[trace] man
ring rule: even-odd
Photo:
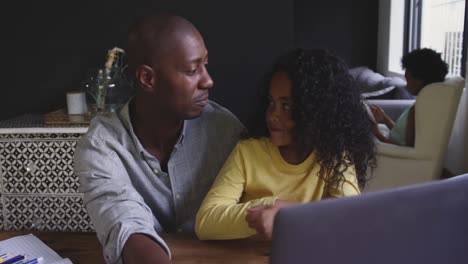
[[[237,118],[224,108],[208,100],[208,91],[214,84],[206,68],[208,54],[201,35],[189,21],[177,16],[162,15],[143,18],[131,28],[128,40],[128,50],[129,70],[135,80],[136,96],[119,113],[95,118],[77,147],[75,157],[75,173],[79,176],[85,204],[103,248],[105,258],[108,263],[170,263],[170,251],[157,232],[193,232],[195,215],[205,195],[222,165],[234,146],[243,127]]]

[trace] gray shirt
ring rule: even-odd
[[[80,180],[80,191],[84,193],[84,202],[99,239],[103,246],[104,256],[108,263],[121,263],[121,255],[124,244],[132,233],[143,233],[157,241],[170,253],[168,248],[157,232],[194,232],[194,222],[196,213],[204,197],[225,160],[237,142],[239,134],[243,128],[239,120],[228,110],[211,101],[204,109],[201,117],[184,121],[183,130],[168,161],[167,173],[163,172],[159,162],[155,157],[145,150],[134,133],[129,116],[128,103],[119,113],[94,118],[87,133],[81,140],[76,148],[74,160],[74,169]]]

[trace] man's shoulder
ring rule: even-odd
[[[213,120],[213,119],[220,122],[235,122],[240,124],[240,122],[236,116],[234,114],[224,107],[215,102],[211,101],[208,102],[210,103],[206,105],[204,110],[202,114],[202,118],[204,119]]]
[[[125,127],[116,113],[111,113],[103,115],[99,115],[93,118],[91,122],[87,132],[84,137],[89,139],[100,140],[105,140],[114,139],[118,137],[125,129]]]
[[[217,153],[221,151],[220,157],[227,156],[232,150],[238,141],[241,134],[244,129],[244,127],[237,117],[225,108],[214,102],[210,101],[205,107],[202,114],[198,118],[187,120],[187,128],[185,135],[198,142],[208,149],[213,153]]]

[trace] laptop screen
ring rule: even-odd
[[[370,263],[374,264],[417,263],[433,264],[448,263],[468,263],[468,174],[450,179],[377,192],[363,194],[359,196],[320,201],[281,209],[275,220],[273,236],[272,251],[270,260],[272,264],[285,263],[291,264],[296,263]]]

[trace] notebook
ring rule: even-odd
[[[68,258],[62,258],[54,251],[44,243],[38,238],[32,234],[17,236],[6,240],[0,241],[0,253],[4,254],[13,255],[25,255],[24,263],[28,260],[41,257],[43,259],[38,263],[57,264],[73,264]]]
[[[281,209],[275,219],[271,258],[271,264],[320,263],[330,263],[390,264],[403,263],[448,264],[468,263],[468,174],[458,177],[378,192],[368,193],[353,197],[327,200]]]

